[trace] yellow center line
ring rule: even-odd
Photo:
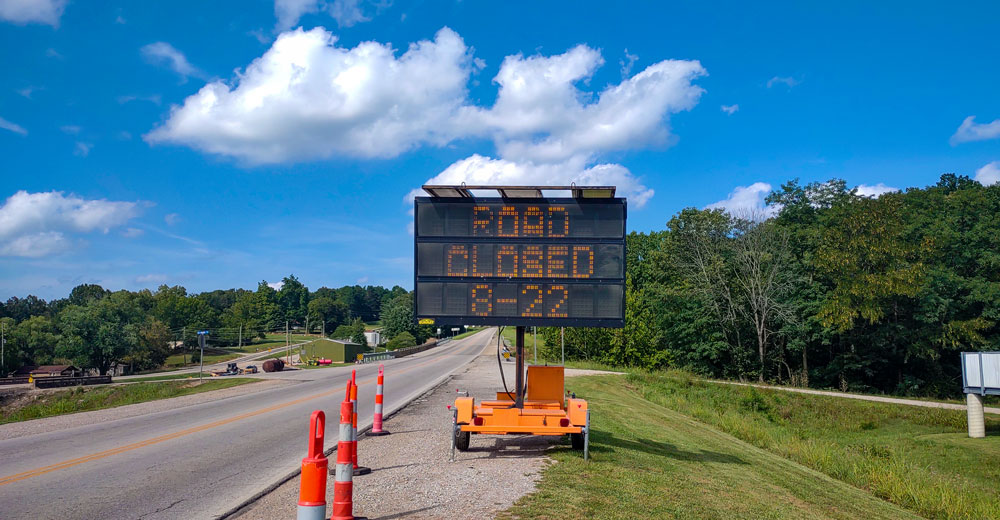
[[[267,413],[314,399],[328,396],[341,392],[345,389],[335,389],[249,412],[243,414],[152,438],[142,441],[110,449],[43,467],[0,478],[0,486],[16,482],[103,458],[199,432]],[[413,370],[421,366],[440,360],[439,356],[398,371],[397,375]],[[376,380],[375,376],[357,383],[359,387],[365,384],[370,384]]]

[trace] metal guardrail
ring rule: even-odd
[[[29,378],[26,376],[21,377],[10,377],[0,378],[0,385],[25,384],[29,382]]]
[[[33,378],[33,383],[35,388],[53,388],[82,385],[107,384],[112,382],[112,378],[109,374],[104,376],[94,376],[72,377],[53,376]]]
[[[450,338],[438,341],[428,342],[422,345],[389,351],[374,353],[366,353],[362,354],[362,358],[358,363],[362,364],[376,361],[380,361],[404,357],[428,350],[428,349],[447,344],[450,340]]]

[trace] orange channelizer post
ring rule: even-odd
[[[383,430],[383,400],[384,378],[384,365],[380,364],[379,367],[377,379],[375,401],[375,407],[373,417],[373,427],[369,434],[375,436],[388,435],[390,432]]]
[[[326,520],[326,497],[328,460],[324,454],[325,416],[322,411],[317,410],[312,413],[310,421],[309,440],[307,455],[302,461],[302,465],[297,516],[297,520]]]
[[[353,410],[352,419],[352,438],[351,447],[353,471],[354,476],[366,475],[371,472],[370,468],[364,467],[358,465],[358,452],[357,429],[358,416],[357,409],[357,400],[358,386],[352,383],[351,394],[351,401]]]
[[[350,449],[352,433],[352,422],[353,408],[350,401],[346,400],[341,404],[339,438],[338,443],[335,476],[333,508],[331,520],[353,520],[353,472]]]

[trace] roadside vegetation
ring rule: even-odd
[[[256,382],[256,379],[230,377],[209,379],[199,384],[197,381],[173,381],[81,387],[16,397],[8,395],[8,400],[0,409],[0,424],[4,424],[59,415],[103,409],[211,391]]]
[[[557,462],[546,467],[535,492],[520,499],[512,508],[501,514],[499,518],[597,519],[657,518],[776,519],[823,518],[909,519],[918,517],[903,508],[880,499],[867,492],[804,467],[778,455],[736,440],[708,425],[644,398],[638,386],[642,382],[620,376],[593,376],[569,380],[577,394],[588,399],[592,411],[591,462],[583,461],[581,452],[569,449],[568,443],[549,452]]]
[[[808,476],[801,470],[787,472],[804,474],[793,490],[805,492],[790,503],[820,506],[810,515],[778,504],[757,509],[756,482],[731,482],[743,471],[739,464],[715,471],[717,461],[683,454],[692,447],[724,453],[747,449],[738,441],[716,441],[730,435],[778,458],[802,465],[859,490],[927,518],[952,519],[1000,519],[1000,494],[996,489],[1000,456],[1000,418],[986,415],[987,439],[968,439],[964,411],[917,407],[707,383],[686,372],[630,372],[627,376],[571,378],[566,388],[589,400],[593,415],[595,467],[582,466],[577,452],[559,449],[553,455],[560,463],[547,469],[538,493],[522,501],[510,512],[527,517],[545,517],[553,504],[578,501],[574,515],[615,518],[613,511],[605,510],[625,490],[637,490],[633,500],[651,504],[620,504],[617,510],[640,511],[667,517],[764,517],[787,518],[823,516],[859,518],[902,517],[869,500],[844,498],[843,503],[823,501],[828,489],[836,489],[823,478]],[[791,483],[783,468],[761,477],[766,490],[777,479],[781,490]],[[686,438],[686,429],[701,428],[701,440]],[[698,460],[712,463],[703,471],[685,466]],[[604,476],[605,462],[623,467]],[[713,488],[727,482],[734,488],[712,492]],[[689,479],[705,487],[702,491],[689,488]],[[761,459],[761,468],[781,468]],[[593,495],[587,499],[574,499],[573,493]],[[726,498],[701,503],[702,498],[712,496]]]

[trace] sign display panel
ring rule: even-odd
[[[418,197],[415,202],[415,317],[418,322],[435,322],[462,325],[583,326],[620,327],[624,324],[625,237],[626,204],[624,199],[558,199],[440,198]]]

